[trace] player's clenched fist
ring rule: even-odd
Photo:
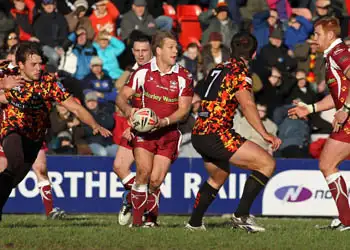
[[[273,151],[276,151],[280,146],[282,142],[281,139],[271,134],[265,134],[267,135],[263,136],[264,140],[270,143],[271,143]]]

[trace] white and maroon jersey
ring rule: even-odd
[[[139,106],[136,108],[142,108],[146,107],[151,109],[156,113],[158,117],[163,118],[169,116],[178,109],[178,101],[180,96],[186,96],[193,97],[193,84],[191,74],[185,69],[177,64],[174,65],[168,73],[161,73],[156,63],[156,59],[154,57],[150,62],[137,69],[132,75],[126,85],[131,88],[136,92],[135,96],[141,98]]]
[[[350,80],[346,77],[345,73],[350,69],[350,50],[348,46],[339,38],[332,43],[329,48],[324,51],[324,56],[326,60],[326,82],[329,88],[335,104],[336,110],[342,107],[346,99],[348,94],[348,90],[350,86]]]

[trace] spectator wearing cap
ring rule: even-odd
[[[58,145],[58,147],[53,151],[58,155],[75,155],[77,154],[77,150],[73,143],[71,134],[67,131],[62,131],[57,135]]]
[[[95,4],[95,9],[89,18],[90,18],[92,25],[96,35],[101,31],[106,31],[110,34],[108,35],[116,36],[116,22],[120,14],[118,9],[116,7],[111,1],[107,0],[97,0]]]
[[[32,22],[33,24],[33,14],[35,6],[35,2],[32,0],[14,0],[13,3],[14,7],[12,8],[10,12],[18,27],[19,33],[19,40],[24,41],[29,40],[31,37],[33,33]]]
[[[98,103],[98,93],[94,91],[90,91],[85,96],[85,105],[89,111],[96,121],[107,129],[112,131],[115,125],[115,122],[112,113],[114,112],[113,108],[103,105]],[[115,157],[117,149],[117,145],[113,143],[113,138],[111,137],[105,138],[100,135],[94,135],[93,130],[89,127],[84,125],[85,131],[85,138],[88,143],[90,148],[94,155],[99,156],[106,156]]]
[[[138,30],[147,35],[150,36],[154,35],[156,31],[156,24],[154,18],[148,12],[146,8],[147,5],[146,0],[134,0],[132,5],[132,9],[126,13],[123,17],[121,24],[121,36],[122,40],[126,40],[130,35],[133,30]]]
[[[200,21],[203,25],[208,24],[210,25],[203,31],[202,38],[202,44],[204,45],[209,42],[209,37],[212,32],[217,32],[221,33],[222,37],[222,42],[225,46],[230,47],[230,43],[232,38],[239,30],[239,25],[235,23],[230,19],[228,14],[229,10],[227,5],[224,1],[217,4],[217,8],[212,10],[210,15],[200,15],[199,18]]]
[[[290,72],[296,70],[297,63],[295,59],[291,57],[288,53],[288,49],[283,43],[283,31],[280,29],[275,29],[271,34],[269,39],[269,43],[263,47],[257,57],[257,60],[254,61],[253,71],[257,73],[261,78],[265,78],[266,70],[270,69],[275,66],[279,71],[283,72]]]
[[[58,67],[60,57],[64,52],[61,46],[65,40],[68,35],[68,26],[66,20],[63,15],[56,11],[56,0],[42,0],[42,5],[43,12],[38,15],[34,22],[33,27],[34,35],[40,42],[43,46],[44,55],[48,57],[48,63],[56,67]]]
[[[274,9],[269,9],[271,10],[264,11],[257,13],[253,16],[253,22],[252,20],[253,28],[253,34],[256,38],[258,42],[257,54],[261,52],[260,51],[263,47],[269,43],[269,38],[274,29],[278,28],[281,29],[281,25],[279,21],[279,17],[278,12]]]
[[[76,70],[74,75],[73,75],[76,79],[81,80],[85,77],[90,73],[90,64],[91,58],[97,54],[96,50],[92,43],[92,40],[89,40],[87,36],[87,32],[84,27],[78,27],[77,31],[70,34],[66,40],[63,46],[66,51],[73,46],[72,50],[74,54],[77,58],[77,65]]]
[[[74,11],[66,15],[65,16],[66,19],[68,24],[69,30],[69,32],[75,32],[78,28],[83,27],[85,30],[87,37],[88,40],[93,40],[95,34],[92,26],[91,21],[85,14],[89,7],[88,2],[85,0],[76,0],[74,3]]]
[[[94,90],[97,94],[99,103],[109,104],[113,104],[113,107],[116,99],[117,93],[116,87],[114,89],[114,84],[112,78],[106,73],[102,71],[103,66],[103,62],[98,56],[94,56],[91,60],[90,67],[92,72],[84,78],[84,82],[87,86],[87,90],[86,88],[83,93],[87,93]]]
[[[212,32],[209,37],[209,43],[203,47],[202,55],[203,61],[203,69],[205,76],[207,75],[208,67],[208,66],[212,64],[216,65],[229,59],[230,55],[230,51],[222,42],[222,37],[221,33],[217,32]]]
[[[293,13],[289,19],[288,26],[288,27],[285,32],[284,39],[285,37],[285,44],[290,50],[294,50],[296,44],[303,43],[306,41],[313,30],[313,24],[303,16],[298,16],[294,14]]]
[[[117,80],[121,75],[123,71],[120,67],[117,57],[125,50],[125,46],[123,42],[112,36],[106,31],[101,31],[97,36],[96,40],[93,44],[97,51],[98,56],[102,59],[103,63],[103,68],[113,80]]]

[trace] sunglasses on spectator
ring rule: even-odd
[[[299,81],[302,80],[306,80],[306,78],[296,78],[298,82]]]
[[[271,77],[278,78],[276,79],[281,79],[281,76],[271,75]]]
[[[8,40],[17,40],[19,38],[16,36],[10,36],[9,35]]]
[[[275,16],[271,15],[273,16],[270,16],[270,18],[277,19],[279,17]]]
[[[330,6],[331,5],[327,5],[325,6],[316,6],[316,8],[321,9],[325,9],[325,10],[329,8]]]

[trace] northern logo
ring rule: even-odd
[[[287,186],[279,188],[275,191],[275,195],[277,198],[286,202],[300,202],[305,201],[311,198],[312,194],[312,192],[308,189],[302,186]]]

